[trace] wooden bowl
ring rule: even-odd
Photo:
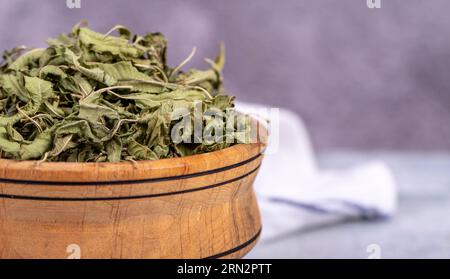
[[[150,161],[111,163],[84,163],[48,162],[38,165],[32,161],[0,160],[0,258],[6,258],[225,258],[239,258],[246,254],[255,244],[261,231],[260,218],[254,191],[252,185],[261,163],[264,144],[259,142],[252,144],[238,144],[223,150],[187,157]]]

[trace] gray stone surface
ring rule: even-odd
[[[376,158],[386,161],[393,171],[398,183],[399,195],[399,206],[397,214],[392,219],[374,222],[364,221],[354,221],[314,228],[303,231],[294,231],[289,234],[266,243],[261,242],[248,254],[246,258],[366,258],[371,254],[366,251],[368,245],[375,244],[380,245],[382,258],[450,258],[450,153],[446,152],[439,153],[395,152],[372,152],[333,151],[320,153],[319,161],[322,168],[338,168],[348,166]]]

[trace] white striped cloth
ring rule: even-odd
[[[395,180],[389,168],[384,162],[374,161],[342,170],[329,170],[325,171],[318,169],[307,131],[303,122],[296,114],[281,108],[277,117],[272,116],[272,125],[278,124],[278,132],[273,133],[272,137],[278,137],[278,149],[268,150],[255,183],[255,187],[262,216],[263,229],[262,240],[273,238],[286,233],[304,228],[327,224],[339,224],[342,220],[355,219],[362,219],[369,220],[392,217],[396,210],[397,202]],[[264,107],[257,105],[238,102],[237,107],[240,111],[254,114],[262,111]]]

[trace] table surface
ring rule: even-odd
[[[367,258],[374,255],[378,255],[382,258],[450,258],[450,152],[367,152],[345,151],[328,151],[318,155],[319,166],[323,169],[333,169],[346,167],[373,159],[380,159],[386,162],[391,168],[398,184],[399,206],[396,215],[389,220],[377,221],[352,221],[318,227],[307,231],[295,231],[275,241],[265,242],[259,242],[245,258]]]

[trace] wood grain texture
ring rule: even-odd
[[[223,150],[194,156],[154,161],[143,161],[135,163],[47,163],[37,164],[31,161],[0,160],[0,258],[67,258],[69,254],[66,249],[71,243],[80,246],[81,258],[240,258],[256,243],[261,227],[260,218],[254,190],[252,185],[261,163],[264,144],[259,142],[252,144],[239,144]]]

